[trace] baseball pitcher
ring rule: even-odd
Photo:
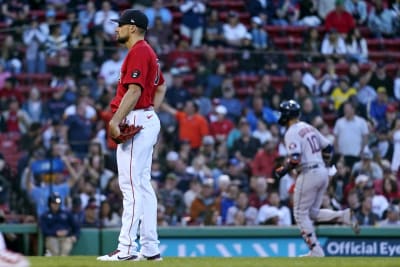
[[[151,260],[161,260],[157,230],[157,199],[150,181],[150,173],[152,161],[153,147],[156,143],[160,129],[160,121],[154,109],[159,107],[165,95],[164,79],[155,52],[144,39],[148,24],[148,19],[142,11],[129,9],[123,12],[118,20],[112,20],[118,24],[116,32],[118,42],[125,45],[129,51],[122,65],[116,95],[110,104],[113,115],[108,126],[108,132],[118,145],[117,150],[117,161],[119,185],[123,195],[123,204],[122,225],[119,237],[119,243],[117,249],[111,253],[97,258],[102,261]],[[139,220],[141,220],[140,235],[140,253],[136,242]]]

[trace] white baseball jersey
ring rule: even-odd
[[[296,153],[301,155],[301,159],[300,166],[306,166],[315,163],[323,163],[322,155],[321,154],[321,150],[330,144],[329,140],[322,135],[319,131],[312,126],[304,122],[300,121],[290,126],[287,131],[285,135],[285,145],[289,155],[296,154]]]

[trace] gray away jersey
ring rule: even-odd
[[[300,165],[305,166],[315,163],[323,163],[322,155],[321,150],[330,144],[329,140],[322,135],[317,129],[310,125],[304,122],[300,121],[290,126],[287,131],[284,138],[285,142],[285,145],[289,155],[295,154],[296,153],[300,154],[301,158]]]

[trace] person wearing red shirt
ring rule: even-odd
[[[344,9],[343,4],[343,0],[336,0],[335,6],[336,5],[335,9],[327,14],[325,21],[325,28],[328,33],[331,29],[336,29],[339,33],[343,34],[347,34],[349,31],[355,27],[355,23],[354,19],[351,14]]]
[[[267,140],[264,144],[262,149],[259,150],[251,163],[251,165],[252,175],[255,176],[272,177],[273,171],[275,166],[275,162],[279,155],[277,148],[277,144],[275,140]]]
[[[216,121],[210,123],[210,133],[218,142],[222,142],[225,141],[227,137],[230,132],[234,127],[234,126],[233,122],[225,117],[227,113],[227,111],[226,107],[222,105],[218,105],[215,110],[216,114]]]

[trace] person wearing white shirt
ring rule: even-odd
[[[277,225],[282,226],[291,226],[292,224],[292,218],[290,209],[287,206],[281,205],[280,200],[279,193],[277,192],[271,192],[268,197],[268,198],[270,205],[266,204],[260,207],[260,209],[258,215],[258,220],[259,224],[266,224],[264,223],[270,224],[267,222],[276,216],[278,217],[277,224]]]
[[[104,1],[102,4],[102,9],[98,11],[95,13],[94,24],[97,26],[102,26],[103,29],[106,34],[110,36],[114,36],[115,34],[115,30],[117,26],[116,24],[111,22],[111,19],[118,19],[118,16],[119,17],[117,12],[111,9],[111,5],[109,1]]]
[[[101,66],[99,75],[100,74],[105,80],[105,82],[107,86],[111,86],[115,85],[118,81],[120,77],[120,73],[119,71],[122,65],[122,61],[121,58],[120,53],[117,49],[116,51],[114,51],[111,57],[111,59],[106,60]]]
[[[335,30],[331,30],[331,32],[326,35],[322,43],[321,49],[321,53],[326,56],[333,56],[337,57],[346,54],[346,46],[344,41],[340,34]]]
[[[223,32],[224,38],[227,44],[231,46],[238,47],[240,46],[242,41],[246,36],[248,32],[246,27],[239,21],[239,14],[233,11],[230,11],[228,15],[228,23],[223,24]]]
[[[346,53],[350,60],[354,60],[358,62],[359,63],[364,63],[368,61],[368,52],[367,41],[362,37],[360,32],[359,29],[355,28],[351,30],[350,31],[346,37],[345,41],[346,49]]]

